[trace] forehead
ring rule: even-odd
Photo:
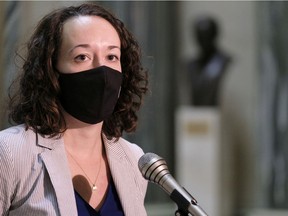
[[[119,35],[114,27],[110,22],[103,18],[98,16],[93,15],[89,16],[79,16],[73,17],[64,22],[63,27],[62,35],[64,42],[66,38],[75,39],[91,39],[97,37],[103,37],[107,39],[107,40],[111,40],[111,39],[120,41]]]

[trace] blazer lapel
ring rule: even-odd
[[[122,205],[123,210],[126,216],[131,216],[137,215],[137,211],[138,207],[137,206],[139,202],[136,201],[138,198],[136,194],[137,189],[135,183],[133,172],[129,170],[131,166],[124,150],[119,142],[114,143],[114,140],[109,140],[104,137],[104,141],[106,152],[111,173],[120,201]]]
[[[61,215],[77,216],[77,211],[75,197],[72,182],[65,151],[64,147],[63,138],[57,139],[47,139],[42,137],[38,134],[37,141],[39,146],[46,148],[40,155],[44,163],[50,178],[55,191],[58,203],[59,210]]]

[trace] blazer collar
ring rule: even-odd
[[[66,215],[77,216],[77,211],[74,191],[72,182],[72,178],[70,172],[64,146],[63,138],[56,139],[46,138],[41,136],[37,133],[37,145],[46,148],[40,155],[44,163],[55,191],[57,199],[60,215]]]

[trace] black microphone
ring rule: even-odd
[[[139,169],[145,179],[157,184],[165,191],[167,192],[170,197],[177,205],[180,211],[188,215],[189,213],[194,216],[208,216],[197,203],[196,199],[186,191],[186,189],[180,186],[172,176],[169,171],[165,160],[156,154],[152,153],[146,153],[139,159],[138,164]]]

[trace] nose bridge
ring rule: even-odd
[[[104,60],[99,56],[101,55],[95,55],[93,59],[93,66],[94,68],[99,67],[103,65],[104,65]]]

